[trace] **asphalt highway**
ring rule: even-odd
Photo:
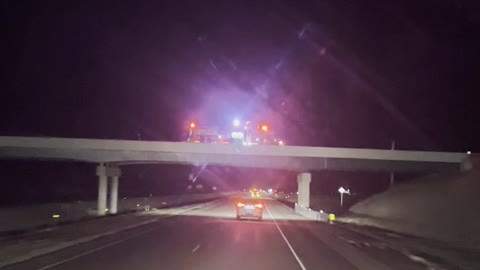
[[[55,270],[85,270],[102,269],[125,270],[192,269],[198,270],[217,269],[240,270],[271,269],[285,270],[302,269],[350,270],[365,269],[371,270],[382,269],[426,269],[425,265],[415,262],[400,252],[393,250],[372,239],[359,235],[334,224],[309,221],[298,215],[290,208],[275,200],[265,200],[264,221],[236,220],[234,207],[236,199],[231,198],[215,201],[181,215],[164,217],[155,222],[76,246],[42,256],[4,268],[10,270],[18,269]]]

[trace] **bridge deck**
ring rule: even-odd
[[[87,139],[20,137],[0,137],[0,159],[21,159],[66,160],[88,162],[103,162],[116,163],[120,165],[139,163],[211,164],[230,166],[277,168],[293,170],[310,171],[329,169],[334,170],[414,171],[439,171],[453,169],[459,169],[461,163],[469,157],[466,153],[460,153],[363,149],[292,146],[240,146],[216,144],[196,144],[180,142],[164,142],[142,141]]]

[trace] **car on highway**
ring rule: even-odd
[[[236,204],[236,216],[237,220],[244,219],[244,218],[262,220],[263,218],[263,211],[265,206],[263,202],[261,200],[248,198],[241,198],[243,199],[237,201]]]

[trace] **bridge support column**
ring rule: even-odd
[[[308,208],[309,206],[310,191],[311,173],[301,173],[297,175],[298,189],[297,201],[298,205]]]
[[[107,176],[105,175],[99,175],[99,186],[98,191],[97,210],[97,215],[101,216],[105,215],[105,211],[107,204]]]
[[[110,198],[109,213],[112,214],[116,214],[117,212],[118,192],[118,180],[119,176],[114,176],[111,178],[110,191]]]
[[[121,174],[121,170],[117,167],[105,166],[104,164],[100,164],[97,168],[97,175],[99,178],[98,201],[97,202],[97,215],[101,216],[105,215],[107,211],[107,197],[108,177],[112,177],[112,181],[110,187],[110,208],[108,211],[113,214],[117,214],[118,189],[118,179]]]

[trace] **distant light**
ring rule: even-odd
[[[268,126],[264,124],[264,125],[261,126],[261,130],[264,132],[268,132],[269,128]]]
[[[126,197],[122,198],[125,200],[128,198]]]
[[[190,123],[190,128],[192,129],[196,127],[196,124],[193,122]]]
[[[235,139],[243,139],[243,133],[241,132],[232,132],[231,135],[232,138]]]
[[[60,215],[59,214],[55,214],[51,216],[53,217],[52,218],[56,219],[60,218]]]
[[[239,127],[241,123],[239,119],[234,119],[233,122],[233,126],[235,127]]]
[[[238,204],[237,202],[237,207],[242,207],[246,204],[240,202]]]
[[[285,142],[281,140],[279,142],[278,140],[278,144],[281,146],[284,146],[285,144]]]
[[[140,207],[140,204],[135,205],[138,207]]]
[[[105,208],[104,211],[107,212],[110,210],[107,208]]]
[[[471,153],[471,151],[467,151],[467,154],[470,155]]]
[[[152,194],[149,194],[150,197],[152,197]]]
[[[218,135],[218,139],[221,139],[223,137],[220,135]]]

